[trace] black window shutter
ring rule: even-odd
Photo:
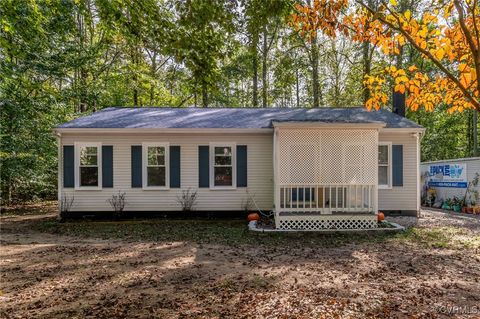
[[[392,186],[403,186],[403,145],[392,145]]]
[[[209,185],[210,176],[209,173],[209,146],[199,146],[198,150],[199,160],[199,187],[203,188],[207,187],[208,189]]]
[[[113,146],[102,146],[102,187],[108,188],[112,188],[113,186]]]
[[[170,169],[170,187],[173,188],[179,188],[181,187],[181,183],[180,158],[180,146],[170,146],[170,151],[169,149],[170,155],[169,163]]]
[[[63,148],[63,187],[68,188],[73,188],[75,185],[75,174],[74,151],[74,146],[72,145],[64,145]]]
[[[245,145],[237,145],[236,154],[237,158],[236,161],[237,177],[236,175],[237,181],[237,187],[247,187],[247,146]]]
[[[142,183],[142,146],[136,145],[132,145],[131,148],[131,187],[134,188],[140,188],[143,186]]]

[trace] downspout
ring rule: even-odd
[[[417,168],[416,166],[417,172],[417,186],[416,184],[417,189],[416,208],[417,214],[417,218],[421,217],[420,216],[421,202],[421,178],[420,173],[421,175],[420,166],[421,161],[420,150],[420,144],[422,137],[423,139],[423,134],[418,132],[417,133],[413,133],[413,135],[416,139],[416,150],[417,160],[416,158],[417,164]]]

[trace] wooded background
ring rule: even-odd
[[[295,9],[296,1],[274,0],[164,0],[29,0],[2,0],[0,4],[0,44],[1,168],[2,200],[6,203],[56,197],[57,146],[51,130],[58,124],[109,106],[230,107],[345,107],[362,105],[370,95],[363,85],[364,76],[396,62],[368,43],[356,43],[343,36],[332,38],[319,34],[311,40],[303,38],[291,25],[289,18]],[[474,109],[452,114],[446,114],[447,105],[440,105],[431,112],[407,110],[407,117],[426,127],[427,132],[422,142],[422,161],[474,156]],[[435,72],[434,66],[425,61],[407,44],[401,51],[402,58],[420,65],[424,72]],[[413,13],[428,9],[429,1],[398,1]]]

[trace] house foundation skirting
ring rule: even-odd
[[[362,229],[324,229],[316,230],[317,232],[326,233],[387,233],[392,233],[404,231],[405,227],[393,222],[387,222],[390,227],[386,228],[385,227],[381,227]],[[306,232],[309,230],[293,229],[285,230],[270,228],[263,228],[257,224],[257,221],[251,221],[248,226],[250,231],[254,232],[271,233],[289,233],[302,232]]]
[[[326,230],[340,230],[363,229],[372,229],[377,228],[377,216],[372,214],[367,215],[332,215],[314,216],[310,215],[296,216],[276,216],[276,229],[283,230],[298,230],[307,231]]]

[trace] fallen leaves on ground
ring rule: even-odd
[[[2,221],[2,245],[0,253],[1,287],[0,318],[11,318],[251,318],[438,318],[445,315],[436,310],[447,305],[478,307],[480,301],[480,256],[478,247],[452,244],[457,233],[440,238],[420,236],[422,230],[458,229],[460,236],[479,236],[480,227],[476,220],[468,220],[459,225],[455,218],[429,212],[419,222],[416,229],[419,239],[410,233],[393,237],[385,237],[383,241],[344,240],[323,245],[320,237],[301,237],[307,241],[301,246],[298,238],[280,237],[273,243],[252,244],[249,240],[235,244],[197,240],[152,240],[114,237],[101,239],[84,236],[70,236],[41,232],[33,225],[43,218],[12,218]],[[446,240],[447,245],[436,247],[426,243]],[[423,223],[427,220],[431,221],[432,229]]]

